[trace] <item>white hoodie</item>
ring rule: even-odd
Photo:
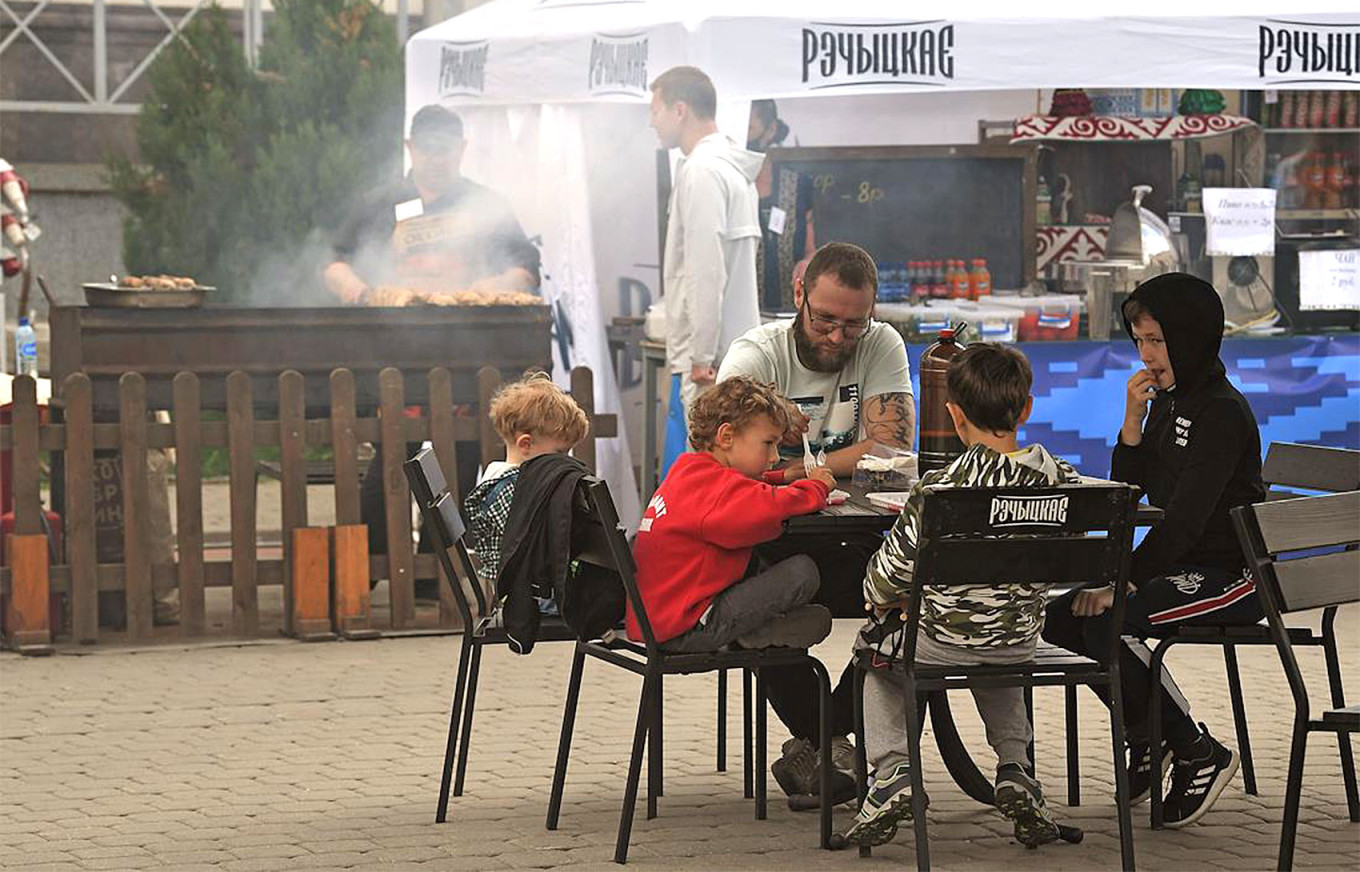
[[[664,266],[667,356],[672,372],[688,373],[694,364],[718,364],[732,340],[760,324],[755,260],[759,237],[758,196],[754,184],[765,156],[742,148],[719,132],[702,138],[678,164],[670,202]]]

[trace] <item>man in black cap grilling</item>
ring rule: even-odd
[[[355,206],[333,240],[334,260],[322,270],[326,286],[344,302],[401,305],[400,292],[371,297],[376,286],[387,285],[396,289],[427,292],[535,290],[540,282],[540,254],[526,237],[508,203],[499,194],[460,175],[460,165],[466,145],[462,121],[451,109],[432,104],[419,110],[412,119],[407,147],[412,169],[404,178],[374,190]]]

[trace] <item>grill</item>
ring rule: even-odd
[[[368,308],[362,307],[298,308],[205,307],[188,309],[118,309],[63,305],[50,310],[52,375],[57,387],[67,375],[82,371],[91,378],[96,411],[117,410],[118,379],[126,372],[139,372],[146,380],[150,408],[170,408],[174,374],[187,370],[201,379],[204,408],[225,409],[225,376],[239,370],[252,375],[256,405],[276,407],[279,373],[292,368],[305,376],[308,409],[327,409],[330,371],[341,366],[355,372],[359,408],[378,405],[378,371],[393,366],[407,375],[423,374],[440,365],[451,371],[455,403],[477,402],[476,370],[489,365],[512,377],[530,368],[551,369],[551,313],[546,306]],[[414,406],[427,403],[426,379],[407,378],[406,401]]]

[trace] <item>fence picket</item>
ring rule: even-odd
[[[73,373],[63,383],[64,418],[67,434],[64,457],[65,479],[65,500],[63,524],[67,560],[71,574],[72,631],[77,641],[87,644],[98,641],[98,569],[95,533],[94,454],[92,419],[92,384],[84,373]]]
[[[205,631],[204,558],[201,469],[202,459],[200,421],[201,396],[199,378],[191,372],[179,372],[173,380],[173,423],[175,430],[176,488],[176,531],[178,551],[178,579],[180,599],[180,631],[182,636],[199,636]]]
[[[402,466],[407,457],[406,442],[403,423],[405,410],[403,377],[400,370],[388,367],[379,372],[381,449],[380,457],[385,508],[389,583],[391,610],[391,625],[393,629],[406,629],[414,620],[413,555],[411,545],[411,503],[408,486]]]
[[[119,380],[119,417],[123,498],[125,597],[128,637],[132,642],[151,638],[153,624],[153,593],[150,558],[150,520],[147,454],[147,419],[146,386],[144,378],[139,373],[126,373]]]
[[[478,370],[477,377],[479,401],[477,411],[478,428],[480,447],[480,464],[484,468],[497,459],[502,459],[504,448],[491,424],[489,409],[491,401],[501,383],[501,376],[499,371],[492,367],[486,366]]]
[[[14,432],[12,465],[14,510],[15,516],[14,535],[39,535],[43,533],[40,481],[39,414],[36,396],[36,382],[30,376],[20,376],[14,380],[12,390],[12,427]]]
[[[294,631],[295,579],[293,531],[307,527],[307,507],[305,451],[305,382],[302,374],[292,369],[280,374],[278,381],[278,411],[280,450],[281,516],[285,569],[284,576],[284,627],[287,632]]]
[[[593,375],[589,367],[579,366],[571,371],[571,395],[585,412],[590,425],[585,437],[573,449],[572,454],[593,472],[597,472],[596,461],[594,406]]]
[[[349,369],[337,368],[330,374],[331,424],[330,439],[334,456],[335,476],[334,480],[336,524],[341,526],[361,523],[355,425],[356,386],[353,374]]]
[[[430,370],[428,375],[430,406],[430,438],[451,493],[459,494],[457,468],[456,441],[454,420],[452,376],[447,368],[439,367]],[[451,589],[445,584],[439,584],[440,626],[456,628],[462,624]],[[450,579],[451,583],[458,584],[458,579]]]
[[[247,373],[235,370],[226,380],[230,482],[231,549],[233,601],[233,632],[239,636],[253,636],[258,632],[259,620],[256,569],[256,488],[254,454],[254,415],[251,378]]]

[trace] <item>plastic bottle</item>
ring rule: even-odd
[[[936,260],[932,262],[931,271],[931,297],[940,298],[947,297],[949,293],[944,265],[944,261],[940,260]]]
[[[1323,209],[1325,202],[1325,190],[1327,182],[1327,171],[1325,154],[1320,149],[1311,153],[1308,166],[1304,175],[1304,186],[1307,192],[1304,209]]]
[[[964,446],[957,434],[947,408],[947,373],[950,362],[961,350],[961,346],[955,339],[956,331],[962,331],[965,325],[961,323],[954,328],[941,330],[936,341],[923,352],[919,364],[921,394],[918,448],[919,452],[919,467],[921,473],[945,467],[964,452]]]
[[[1339,209],[1343,206],[1347,177],[1347,173],[1342,152],[1334,152],[1328,169],[1326,189],[1324,196],[1324,208],[1331,209]]]
[[[954,268],[950,283],[951,287],[951,297],[961,299],[968,299],[970,295],[970,283],[969,274],[966,268],[964,259],[954,261]]]
[[[38,371],[37,337],[28,317],[20,316],[18,323],[18,327],[15,334],[16,358],[15,376],[28,375],[37,378]]]
[[[985,258],[974,258],[972,262],[972,269],[970,273],[970,291],[969,295],[971,299],[977,300],[992,293],[990,272]]]

